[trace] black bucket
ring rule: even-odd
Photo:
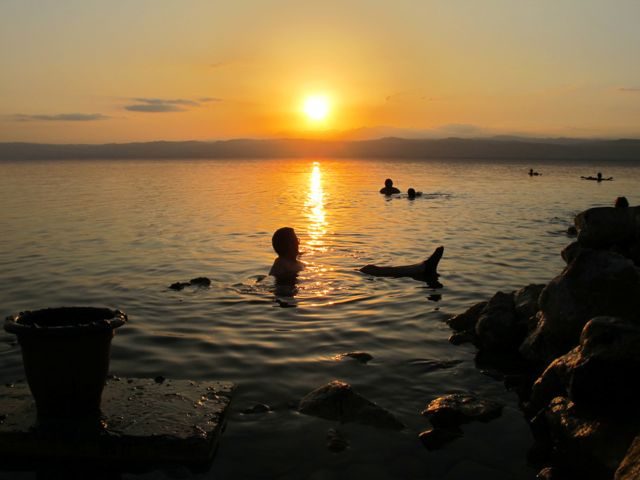
[[[109,367],[111,342],[115,329],[127,322],[127,316],[121,311],[104,308],[82,307],[62,307],[23,312],[6,318],[5,331],[16,334],[21,347],[26,377],[35,401],[39,419],[96,417],[100,415],[101,397]]]

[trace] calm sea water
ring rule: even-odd
[[[507,291],[553,278],[564,266],[558,252],[570,241],[565,233],[575,214],[588,207],[610,205],[619,194],[636,204],[640,175],[639,166],[620,164],[373,160],[186,160],[0,162],[0,315],[5,316],[20,311],[54,306],[83,305],[117,307],[129,314],[130,323],[118,331],[113,343],[111,371],[120,376],[229,380],[239,384],[233,409],[214,464],[208,472],[193,473],[181,468],[160,468],[144,474],[125,474],[126,478],[322,479],[533,478],[536,472],[524,460],[532,439],[512,393],[474,366],[474,347],[448,345],[449,330],[443,320],[500,290]],[[357,391],[391,411],[408,426],[403,432],[389,432],[352,424],[341,425],[299,414],[288,406],[313,389],[335,379],[351,383]],[[507,405],[502,417],[492,422],[464,425],[464,437],[433,453],[422,448],[417,435],[428,426],[418,412],[437,395],[468,390],[498,399]],[[272,278],[264,278],[274,257],[269,238],[281,226],[293,226],[301,238],[306,266],[294,296],[277,298]],[[371,278],[357,271],[361,265],[414,263],[426,259],[439,244],[446,247],[440,270],[443,289],[435,291],[411,279]],[[0,382],[23,379],[20,352],[4,331],[0,335]],[[388,176],[404,191],[410,186],[426,193],[421,199],[385,198],[377,192]],[[350,441],[350,449],[335,455],[325,447],[328,428],[338,428]],[[211,288],[171,291],[169,284],[203,275],[212,279]],[[375,356],[366,366],[353,360],[336,360],[337,354],[358,350]],[[243,416],[240,411],[257,403],[270,404],[273,413]],[[599,184],[578,179],[599,171],[616,180]],[[543,172],[541,177],[528,177],[529,166]],[[28,471],[13,478],[33,478]]]

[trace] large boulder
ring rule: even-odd
[[[640,478],[640,435],[638,435],[629,448],[623,460],[617,470],[616,469],[614,480],[636,480]]]
[[[640,326],[618,318],[608,317],[596,317],[586,324],[581,335],[579,346],[553,361],[533,385],[530,402],[530,406],[534,411],[547,406],[551,399],[557,396],[567,396],[582,409],[600,417],[622,417],[625,422],[636,417],[637,395],[640,379]]]
[[[611,207],[599,207],[586,210],[577,215],[575,219],[575,224],[578,231],[578,241],[582,247],[600,249],[607,249],[617,245],[627,245],[636,241],[640,232],[640,207],[617,208]]]
[[[508,294],[501,292],[497,292],[489,301],[483,310],[475,326],[475,332],[478,337],[481,348],[491,350],[504,350],[517,348],[526,332],[521,329],[517,322],[513,292]]]
[[[633,262],[618,254],[608,251],[588,250],[579,253],[560,275],[552,280],[543,290],[539,298],[540,310],[537,315],[537,325],[521,345],[520,352],[527,360],[545,366],[557,357],[567,352],[577,344],[583,327],[590,318],[603,315],[614,316],[637,322],[640,317],[640,275]]]
[[[349,384],[335,380],[310,392],[299,402],[299,411],[304,414],[342,422],[355,422],[382,428],[398,430],[404,429],[404,425],[389,412],[355,392]]]
[[[449,327],[459,332],[474,330],[480,316],[487,305],[488,302],[484,301],[474,305],[464,312],[453,317],[446,321]]]
[[[566,397],[556,397],[551,402],[544,414],[544,419],[549,435],[550,446],[554,463],[567,469],[574,474],[567,478],[610,478],[624,457],[635,433],[632,429],[625,425],[583,415],[574,403]]]

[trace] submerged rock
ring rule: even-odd
[[[352,358],[356,360],[361,363],[365,364],[374,358],[372,355],[366,352],[356,351],[357,352],[352,352],[344,353],[339,355],[339,358],[345,358],[347,357]]]
[[[190,280],[189,284],[193,286],[205,287],[209,287],[211,285],[211,281],[209,278],[205,277],[197,277]]]
[[[270,412],[272,410],[270,406],[265,404],[256,404],[243,410],[242,411],[241,413],[246,414],[257,414]]]
[[[438,449],[454,440],[463,436],[462,430],[456,426],[453,426],[445,428],[432,427],[420,433],[419,438],[422,444],[429,450],[433,450]]]
[[[202,287],[209,287],[211,284],[211,280],[206,277],[197,277],[192,279],[188,282],[175,282],[168,287],[173,290],[180,291],[189,286]]]
[[[329,429],[327,433],[327,448],[331,451],[337,453],[344,451],[345,449],[349,447],[349,442],[341,432],[335,429]]]
[[[355,392],[349,384],[336,380],[314,390],[305,396],[299,403],[299,411],[304,414],[342,422],[354,422],[382,428],[398,430],[403,429],[404,425],[389,412]]]
[[[476,420],[481,421],[487,421],[499,417],[502,411],[503,405],[492,400],[484,399],[470,393],[458,393],[441,396],[431,401],[421,413],[424,416],[428,417],[435,427],[449,427],[458,425]]]
[[[175,282],[169,286],[170,289],[178,291],[182,290],[186,287],[190,285],[190,283],[188,282]]]

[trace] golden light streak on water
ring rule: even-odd
[[[323,238],[326,234],[327,228],[326,212],[324,206],[324,194],[323,181],[321,167],[319,162],[313,162],[312,170],[310,174],[309,183],[309,189],[305,205],[306,215],[309,221],[307,229],[308,237],[306,243],[307,251],[311,254],[318,252],[326,252],[326,247]]]

